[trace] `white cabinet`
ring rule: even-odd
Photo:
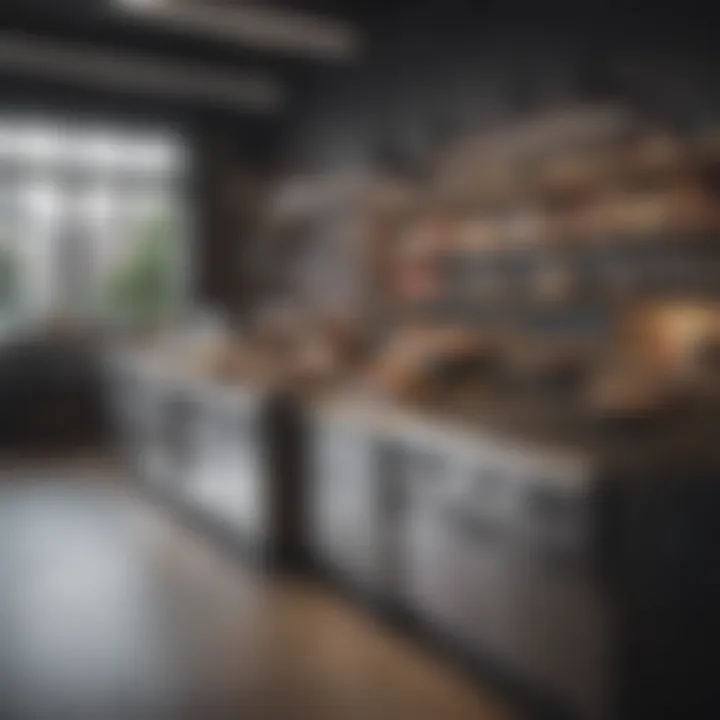
[[[384,531],[381,515],[383,506],[374,435],[371,430],[360,422],[355,423],[347,419],[339,420],[331,415],[315,417],[310,435],[310,457],[306,514],[308,524],[307,531],[310,550],[320,562],[343,575],[348,582],[370,593],[382,592],[385,581],[383,575],[384,565],[382,535]]]
[[[186,492],[191,501],[210,513],[220,522],[252,540],[258,541],[264,539],[268,533],[269,513],[268,480],[265,476],[263,425],[263,404],[260,397],[229,389],[202,387],[193,391],[190,418]]]
[[[430,627],[467,653],[490,660],[516,680],[585,717],[602,717],[612,666],[610,653],[611,613],[594,578],[588,543],[591,499],[580,476],[574,479],[561,475],[562,467],[551,468],[528,455],[492,452],[463,453],[451,446],[406,443],[398,448],[394,474],[403,490],[404,507],[398,529],[403,571],[398,581],[401,600]]]
[[[176,481],[179,470],[172,441],[180,418],[176,403],[181,397],[181,389],[159,373],[139,362],[119,360],[108,365],[108,383],[117,441],[124,460],[144,481],[156,484],[162,484]]]

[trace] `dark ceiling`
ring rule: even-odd
[[[317,72],[324,72],[324,63],[314,59],[282,55],[275,51],[246,46],[237,42],[206,37],[191,30],[173,29],[143,23],[132,16],[112,11],[107,0],[0,0],[0,29],[30,34],[64,44],[100,46],[106,51],[162,58],[218,68],[224,72],[258,72],[269,75],[281,82],[293,103]],[[284,2],[266,0],[257,6],[292,7],[297,10],[320,11],[326,16],[333,5],[339,11],[330,17],[348,19],[357,5],[347,0],[291,0]],[[32,82],[29,95],[55,95],[53,84]],[[8,75],[1,70],[5,98],[17,85],[12,75]],[[60,88],[61,94],[66,94],[68,88]]]

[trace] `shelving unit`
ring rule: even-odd
[[[552,118],[545,118],[504,133],[501,138],[482,138],[447,149],[407,225],[394,242],[394,281],[391,290],[398,318],[426,316],[482,325],[498,322],[519,329],[573,332],[606,328],[615,314],[637,301],[653,298],[716,299],[720,296],[720,215],[718,211],[720,154],[713,138],[681,138],[641,127],[627,112],[600,112],[595,134],[578,129],[566,143],[556,133],[550,146],[542,147],[543,132],[552,137]],[[574,127],[573,122],[560,116],[557,122]],[[576,118],[587,123],[592,114]]]

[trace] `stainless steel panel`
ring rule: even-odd
[[[312,434],[311,467],[309,480],[308,517],[311,549],[323,563],[341,572],[349,581],[370,592],[379,592],[384,587],[382,544],[381,507],[373,441],[362,427],[334,423],[329,419],[317,423]]]

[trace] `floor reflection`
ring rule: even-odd
[[[103,474],[34,473],[25,477],[15,473],[0,485],[0,717],[34,720],[98,720],[212,718],[352,720],[476,720],[509,717],[494,700],[408,642],[378,627],[375,621],[314,586],[300,581],[267,579],[243,568]]]

